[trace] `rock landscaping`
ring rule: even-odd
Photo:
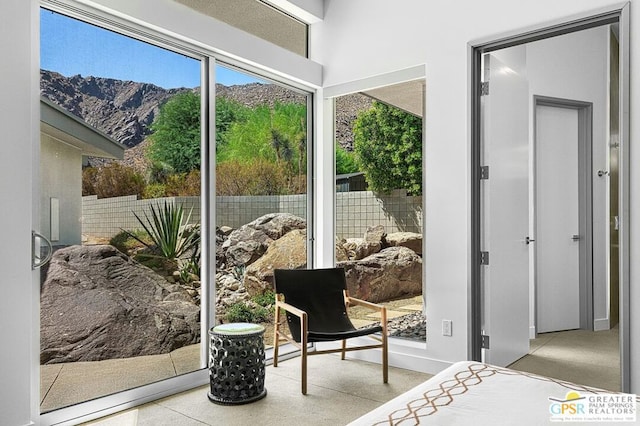
[[[41,291],[41,360],[43,364],[80,361],[90,361],[165,353],[200,341],[200,281],[196,275],[148,268],[108,244],[89,246],[73,246],[56,250]],[[286,212],[263,216],[237,229],[223,227],[216,229],[216,316],[224,322],[226,313],[238,303],[256,308],[255,298],[273,289],[273,270],[279,268],[306,268],[306,221]],[[420,295],[422,291],[422,238],[420,234],[403,232],[387,234],[382,226],[368,228],[362,238],[336,239],[337,265],[345,268],[349,292],[352,296],[375,302],[381,302]],[[424,339],[424,318],[420,312],[392,320],[391,335]]]

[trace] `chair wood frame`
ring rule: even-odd
[[[301,375],[302,379],[301,388],[302,394],[307,394],[307,356],[334,353],[341,353],[341,359],[344,360],[346,352],[380,348],[382,352],[383,383],[388,383],[388,332],[386,307],[382,305],[373,303],[352,297],[350,297],[347,290],[343,290],[345,306],[361,306],[380,313],[380,321],[382,329],[381,337],[371,335],[365,336],[380,342],[372,345],[363,345],[347,347],[346,339],[342,339],[341,348],[308,351],[308,316],[306,312],[289,304],[284,301],[283,295],[277,293],[275,303],[273,366],[277,367],[280,342],[287,342],[298,348],[301,353]],[[293,337],[280,329],[281,325],[287,321],[281,314],[282,310],[287,311],[300,319],[301,342],[295,341]]]

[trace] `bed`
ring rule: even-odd
[[[463,361],[452,365],[430,379],[357,419],[349,425],[393,425],[404,426],[420,424],[445,426],[454,425],[526,425],[537,426],[559,421],[578,421],[582,424],[640,424],[640,415],[635,415],[640,407],[640,400],[633,395],[619,394],[533,374],[471,361]],[[624,423],[618,422],[625,419]]]

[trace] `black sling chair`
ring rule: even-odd
[[[275,269],[274,278],[276,295],[275,312],[274,353],[273,366],[277,368],[278,358],[278,348],[280,341],[287,341],[301,350],[302,395],[307,393],[307,355],[311,355],[341,352],[341,359],[345,360],[345,352],[358,350],[382,348],[383,383],[388,383],[387,316],[386,307],[348,296],[346,285],[345,271],[341,268],[332,268],[328,269],[300,270]],[[380,312],[380,325],[362,329],[355,329],[347,314],[347,307],[358,305]],[[338,349],[327,349],[308,352],[308,343],[335,341],[342,340],[342,347]],[[347,347],[345,339],[368,336],[376,340],[377,344]],[[285,311],[290,334],[280,330],[282,323],[280,316],[281,310]],[[378,332],[382,336],[373,336]]]

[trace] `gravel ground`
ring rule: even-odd
[[[426,320],[422,313],[423,312],[416,312],[400,317],[394,318],[388,322],[389,336],[419,340],[426,340]]]

